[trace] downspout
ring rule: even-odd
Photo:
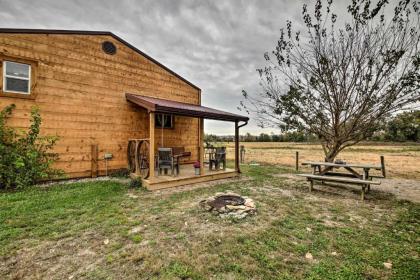
[[[197,153],[198,151],[197,157],[198,155],[197,160],[200,161],[200,165],[200,166],[204,164],[204,162],[201,162],[203,159],[204,158],[200,155],[205,151],[202,151],[202,147],[203,139],[200,139],[205,136],[201,134],[203,130],[202,126],[204,125],[204,119],[202,122],[200,118],[198,118],[198,122],[197,126],[198,128],[198,146]],[[201,105],[201,89],[198,89],[198,105],[202,106]]]
[[[248,121],[245,121],[244,124],[243,124],[239,126],[238,125],[238,129],[247,125],[248,123]]]

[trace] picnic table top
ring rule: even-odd
[[[301,163],[303,164],[301,165],[317,165],[321,166],[340,167],[344,167],[363,168],[380,170],[383,168],[379,165],[369,164],[355,164],[347,163],[343,164],[327,162],[317,162],[309,161],[305,161]]]

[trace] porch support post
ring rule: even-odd
[[[239,160],[239,130],[238,121],[235,121],[235,171],[238,171],[236,172],[241,173],[240,169]]]
[[[200,118],[199,121],[199,131],[200,129],[199,136],[199,152],[200,170],[200,175],[203,175],[204,173],[204,118]]]
[[[155,175],[155,113],[150,111],[149,116],[149,145],[150,143],[149,152],[149,172],[150,170],[149,178],[153,178]]]

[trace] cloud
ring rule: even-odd
[[[202,104],[231,112],[239,113],[236,108],[242,98],[241,89],[257,90],[259,80],[255,69],[264,65],[263,53],[272,50],[279,34],[279,29],[285,25],[286,20],[300,17],[302,1],[234,0],[194,1],[154,0],[136,1],[132,0],[106,1],[93,0],[89,1],[42,0],[36,1],[0,0],[0,26],[12,28],[41,28],[64,29],[105,30],[113,32],[200,87],[202,91]],[[231,124],[219,122],[206,121],[206,132],[221,134],[233,133]],[[258,132],[262,131],[252,122],[242,131]]]

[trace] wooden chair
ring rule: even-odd
[[[215,152],[209,159],[209,169],[212,170],[214,164],[215,170],[219,170],[220,169],[220,165],[222,162],[223,166],[223,170],[227,169],[226,168],[226,147],[217,147],[216,149],[215,147]]]
[[[204,148],[204,164],[210,164],[210,160],[214,159],[216,151],[216,150],[217,149],[212,146],[208,146]]]
[[[176,170],[176,175],[179,175],[179,157],[174,157],[172,148],[158,148],[158,153],[157,164],[158,174],[161,175],[163,169],[165,170],[165,174],[167,173],[167,169],[171,168],[171,175],[175,177],[174,170]]]

